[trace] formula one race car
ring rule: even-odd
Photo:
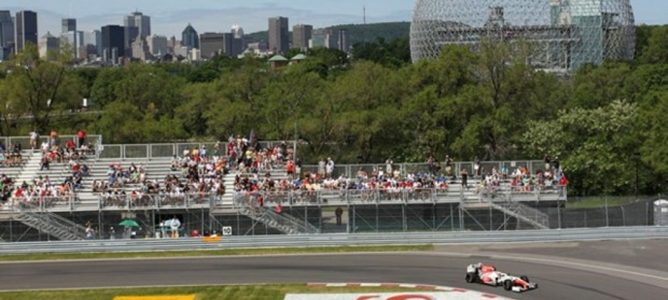
[[[527,276],[515,276],[500,272],[494,266],[481,263],[471,264],[467,266],[467,271],[465,279],[467,283],[479,283],[494,286],[503,286],[506,291],[522,292],[535,289],[539,286],[536,283],[530,282]]]

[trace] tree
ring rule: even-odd
[[[353,48],[353,58],[356,60],[366,60],[381,64],[387,67],[392,67],[397,68],[410,63],[411,59],[409,39],[407,38],[401,38],[395,39],[388,43],[382,38],[378,38],[375,42],[364,42],[355,44]]]
[[[642,55],[640,58],[640,62],[645,64],[668,63],[668,26],[658,26],[653,28],[650,35],[647,43],[647,47],[643,51]]]
[[[534,157],[539,157],[546,155],[559,158],[576,190],[583,194],[594,194],[599,193],[612,194],[633,192],[634,188],[634,171],[636,162],[632,159],[638,148],[638,141],[640,137],[639,124],[639,106],[625,101],[615,101],[607,106],[593,109],[574,108],[569,110],[562,111],[557,119],[552,121],[532,121],[524,137],[527,147],[528,153]]]
[[[16,117],[22,115],[30,118],[33,129],[42,132],[48,132],[50,128],[51,116],[52,112],[59,110],[74,109],[78,107],[82,89],[78,77],[68,68],[69,58],[65,55],[61,55],[58,61],[44,61],[40,59],[36,47],[29,43],[23,52],[17,54],[5,64],[8,75],[4,80],[5,100],[5,108],[14,112]]]

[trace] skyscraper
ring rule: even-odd
[[[101,57],[101,34],[100,30],[94,30],[89,32],[85,32],[84,35],[83,44],[85,47],[94,46],[96,55]]]
[[[124,44],[127,51],[132,51],[132,44],[139,38],[144,39],[151,35],[151,30],[150,17],[142,14],[141,12],[136,11],[129,15],[124,17],[125,39]]]
[[[351,51],[350,39],[348,31],[345,29],[340,29],[338,32],[338,40],[337,38],[338,49],[342,51],[347,53]]]
[[[41,39],[39,45],[39,54],[40,58],[50,61],[56,60],[58,56],[60,49],[60,38],[54,36],[47,32]]]
[[[184,30],[183,29],[181,44],[186,47],[191,48],[195,48],[199,49],[200,48],[200,44],[199,37],[196,30],[189,24],[188,25]]]
[[[137,29],[136,35],[131,37],[134,40],[138,36],[142,38],[145,38],[151,35],[151,21],[149,16],[143,15],[143,13],[137,11],[128,16],[124,17],[124,27],[136,27]]]
[[[232,52],[227,54],[230,56],[235,57],[236,57],[241,54],[244,50],[246,45],[245,46],[245,41],[244,32],[243,28],[238,25],[233,25],[231,29],[231,33],[233,34],[232,47]]]
[[[167,37],[163,36],[152,35],[152,36],[147,37],[147,43],[151,54],[158,57],[162,56],[168,53],[168,41]]]
[[[10,55],[13,51],[14,45],[14,23],[10,11],[6,10],[0,10],[0,60],[8,59]]]
[[[310,44],[310,48],[318,48],[322,47],[327,48],[337,48],[337,40],[338,36],[336,37],[333,35],[330,29],[326,29],[320,28],[322,29],[317,29],[313,31]]]
[[[78,30],[77,29],[77,24],[76,19],[70,18],[64,18],[66,19],[62,19],[62,33],[65,33]]]
[[[200,42],[201,58],[212,58],[218,54],[224,52],[225,44],[225,34],[221,33],[203,33],[200,37]]]
[[[17,53],[24,50],[27,44],[31,43],[36,46],[38,45],[37,24],[37,13],[32,11],[21,11],[17,12],[15,20],[15,48]]]
[[[288,18],[284,17],[273,17],[268,19],[269,27],[268,33],[269,37],[269,50],[277,54],[285,54],[289,49],[289,45]]]
[[[310,39],[312,38],[313,26],[309,25],[300,24],[293,27],[293,38],[292,47],[297,49],[304,50],[308,49]]]
[[[123,26],[113,25],[108,25],[101,28],[101,46],[102,56],[105,62],[110,62],[117,63],[116,59],[125,56],[125,31]]]

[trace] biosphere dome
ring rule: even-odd
[[[524,40],[532,45],[531,61],[536,67],[556,72],[570,72],[587,63],[599,64],[606,60],[633,59],[635,44],[635,33],[633,12],[629,0],[417,0],[411,26],[411,52],[413,61],[438,57],[441,48],[447,45],[468,45],[475,49],[483,39],[501,40],[505,41]]]

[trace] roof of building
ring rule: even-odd
[[[291,60],[295,61],[304,60],[307,58],[305,55],[300,53],[301,54],[298,54],[291,58]]]
[[[269,62],[281,62],[288,61],[288,59],[283,56],[279,55],[276,55],[269,59]]]

